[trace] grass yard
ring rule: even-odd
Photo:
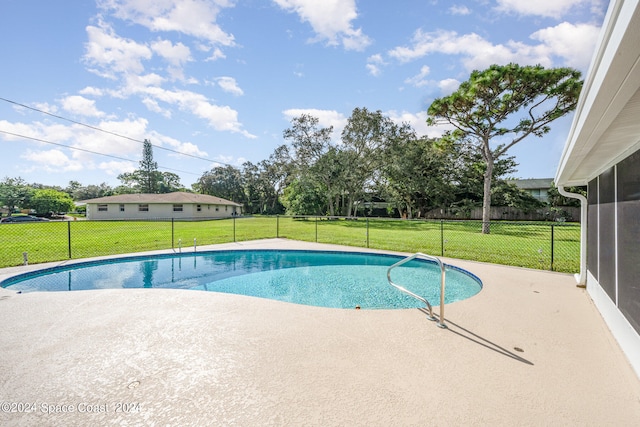
[[[27,252],[30,264],[53,261],[172,248],[192,249],[195,240],[196,246],[276,237],[360,247],[366,247],[405,252],[423,252],[427,254],[548,270],[551,266],[551,225],[547,223],[492,223],[491,234],[482,236],[480,221],[415,221],[380,219],[344,219],[276,217],[255,217],[201,221],[87,221],[11,224],[0,224],[0,240],[2,244],[0,255],[0,267],[14,266],[23,264],[23,252]],[[567,272],[577,272],[579,268],[579,249],[580,227],[574,224],[556,224],[554,228],[553,270]]]

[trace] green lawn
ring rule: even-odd
[[[492,223],[491,234],[482,235],[480,221],[411,221],[380,219],[361,219],[355,220],[315,218],[269,217],[256,216],[231,219],[195,221],[169,221],[85,221],[7,224],[0,225],[0,240],[2,247],[0,254],[0,267],[14,266],[23,264],[23,252],[27,252],[30,264],[52,261],[171,248],[192,248],[195,242],[198,246],[220,243],[278,237],[299,240],[383,249],[405,252],[422,252],[433,255],[542,269],[551,269],[551,225],[547,223]],[[579,268],[579,248],[580,226],[575,224],[555,224],[554,229],[554,271],[577,272]]]

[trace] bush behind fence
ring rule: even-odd
[[[181,221],[169,219],[145,220],[44,222],[40,223],[16,223],[0,225],[0,267],[23,265],[26,259],[30,264],[165,249],[191,251],[205,245],[271,238],[279,238],[408,252],[422,252],[438,256],[565,272],[577,272],[579,268],[580,224],[536,222],[491,222],[491,234],[481,235],[482,221],[420,220],[300,216],[248,216],[231,218],[191,221]]]

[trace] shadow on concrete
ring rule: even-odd
[[[535,364],[503,347],[484,338],[457,324],[452,321],[447,317],[444,322],[447,326],[447,330],[457,335],[498,353],[522,363],[533,366]],[[424,308],[417,309],[427,315],[428,315],[428,310]],[[440,316],[434,313],[435,318]]]

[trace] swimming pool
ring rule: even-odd
[[[404,258],[396,255],[348,252],[287,250],[226,250],[194,253],[127,257],[107,260],[83,262],[67,266],[61,266],[18,275],[0,282],[2,287],[21,292],[132,288],[175,288],[230,293],[266,298],[300,304],[337,308],[353,308],[357,306],[363,309],[424,307],[424,304],[390,286],[386,276],[388,267]],[[440,297],[440,270],[433,262],[416,259],[393,270],[392,277],[395,282],[437,304]],[[478,293],[482,287],[482,281],[468,271],[446,265],[446,279],[445,304],[468,298]]]

